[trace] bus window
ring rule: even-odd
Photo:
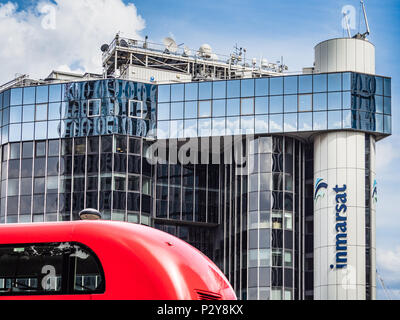
[[[0,246],[0,295],[33,295],[42,294],[46,295],[55,294],[73,294],[96,293],[104,292],[104,278],[102,269],[97,258],[91,250],[80,244],[74,243],[47,243],[49,244],[10,245]]]

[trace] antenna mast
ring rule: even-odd
[[[366,31],[363,35],[364,37],[370,34],[370,30],[367,17],[364,1],[362,0],[361,1],[361,3],[363,11],[365,22],[367,30]]]
[[[348,17],[346,12],[343,13],[346,24],[347,31],[349,39],[350,37],[351,39],[351,34],[349,25],[348,21]]]

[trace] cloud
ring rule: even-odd
[[[2,46],[0,46],[0,61],[2,61],[2,71],[0,75],[0,84],[10,80],[17,74],[28,74],[32,77],[38,78],[47,76],[52,70],[59,69],[73,71],[84,71],[101,73],[101,57],[100,46],[111,41],[116,33],[120,31],[122,36],[138,39],[142,39],[139,32],[145,28],[145,21],[137,12],[136,7],[132,4],[126,4],[121,0],[55,0],[54,3],[47,0],[42,0],[18,11],[17,3],[9,2],[0,5],[0,39],[2,39]]]
[[[391,249],[383,249],[377,250],[377,265],[378,271],[383,280],[388,291],[387,293],[383,291],[381,284],[377,284],[378,288],[382,290],[379,294],[379,298],[400,299],[400,246],[395,247],[397,248]],[[379,279],[376,280],[379,281]]]

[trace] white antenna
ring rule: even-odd
[[[170,37],[167,37],[163,39],[163,44],[164,44],[166,48],[165,52],[168,53],[176,53],[178,47],[175,41]]]
[[[351,39],[351,34],[349,25],[348,21],[348,17],[346,12],[343,13],[346,24],[347,31],[349,39],[350,37]]]
[[[370,30],[368,21],[365,7],[364,2],[365,1],[361,0],[361,3],[363,10],[364,17],[367,30],[365,34],[364,32],[364,35],[368,35],[370,34]]]

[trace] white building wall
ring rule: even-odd
[[[366,173],[365,162],[365,133],[349,132],[331,132],[318,135],[314,141],[314,185],[318,178],[322,178],[328,185],[324,195],[314,200],[314,299],[320,300],[341,299],[366,299],[366,273],[365,204],[365,177]],[[330,265],[336,265],[336,200],[337,193],[332,189],[337,185],[340,187],[347,186],[347,267],[343,269],[330,269]],[[374,249],[372,259],[373,263],[371,267],[375,268],[374,256],[376,251]],[[374,154],[371,150],[371,158],[374,165]],[[374,221],[371,221],[372,229],[375,229]],[[371,142],[371,149],[374,150],[374,142]],[[373,168],[372,180],[373,182],[375,174]],[[371,244],[375,249],[375,239]],[[375,209],[371,215],[375,217]]]

